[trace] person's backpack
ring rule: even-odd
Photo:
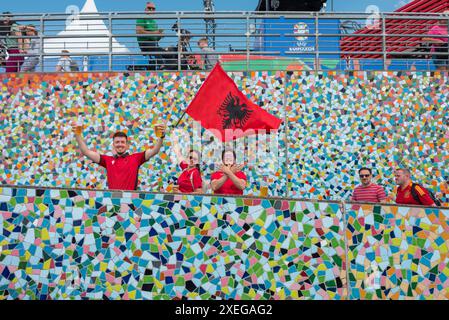
[[[79,71],[79,67],[76,61],[72,60],[70,62],[70,70],[73,71]]]
[[[422,203],[416,190],[415,187],[420,185],[412,182],[411,193],[412,196],[419,204],[423,204]],[[442,206],[442,202],[437,198],[431,190],[426,188],[427,191],[430,197],[438,207],[440,207]]]

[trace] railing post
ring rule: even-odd
[[[111,13],[110,11],[108,15],[108,19],[109,27],[108,25],[109,33],[109,39],[108,56],[108,71],[111,72],[112,70],[112,18]]]
[[[318,13],[315,13],[315,71],[319,70],[320,69],[319,66],[320,63],[319,58],[319,43],[318,38],[319,34],[318,25]]]
[[[381,13],[382,29],[382,47],[383,65],[383,70],[387,70],[387,62],[386,41],[386,32],[385,17],[383,13]]]
[[[181,28],[180,21],[181,23],[180,14],[181,13],[177,12],[177,25],[178,49],[178,71],[181,71],[181,52],[182,48],[181,39],[181,31],[180,33]]]
[[[345,246],[345,258],[346,280],[346,300],[350,300],[351,295],[350,290],[351,290],[349,274],[350,263],[349,261],[347,232],[346,231],[348,223],[347,221],[346,210],[346,204],[344,199],[340,201],[340,207],[342,215],[343,221],[343,238]]]
[[[288,175],[289,163],[289,134],[288,136],[289,130],[289,118],[287,112],[287,102],[288,98],[287,94],[287,81],[291,81],[291,77],[290,79],[287,71],[285,71],[284,74],[284,99],[283,103],[284,113],[284,122],[285,128],[284,132],[285,136],[284,135],[285,151],[285,160],[286,188],[286,195],[284,195],[288,198],[290,194],[289,187],[289,179]]]
[[[449,18],[446,14],[445,16],[447,20],[446,23],[448,29],[446,30],[449,30]],[[449,53],[447,49],[445,54],[446,54],[445,58],[444,56],[443,59],[448,59],[449,61],[449,55],[448,57]],[[443,40],[447,43],[449,43],[449,39],[448,35],[445,36],[448,38],[444,39]]]
[[[249,19],[249,15],[250,14],[246,13],[246,71],[249,72],[250,66],[250,36]]]
[[[44,18],[43,20],[44,15],[43,14],[40,18],[40,28],[41,32],[39,33],[40,41],[40,48],[39,57],[41,66],[40,67],[40,71],[43,72],[44,70],[44,57],[43,53],[44,51],[44,41],[43,37],[44,31]]]

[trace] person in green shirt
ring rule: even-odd
[[[136,29],[137,39],[139,46],[141,50],[144,55],[153,56],[156,58],[153,60],[149,58],[149,70],[155,70],[160,69],[163,63],[163,60],[160,53],[165,51],[159,46],[158,42],[163,36],[163,30],[158,28],[157,24],[155,20],[151,18],[145,18],[143,19],[137,19],[136,24]],[[156,9],[154,2],[147,2],[146,6],[145,11],[148,15],[152,15]]]

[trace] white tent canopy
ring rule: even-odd
[[[62,49],[68,50],[72,54],[84,54],[88,53],[99,54],[109,54],[109,49],[110,33],[103,20],[91,18],[99,18],[98,11],[96,6],[94,0],[87,0],[77,18],[72,21],[64,30],[58,33],[58,38],[52,38],[44,39],[44,54],[60,54]],[[130,53],[129,49],[122,45],[114,38],[112,38],[112,53]],[[90,35],[90,37],[81,37],[84,35]],[[89,20],[84,18],[89,16]]]

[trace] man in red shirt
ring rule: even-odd
[[[121,132],[116,132],[113,136],[113,152],[114,156],[110,156],[104,155],[92,150],[89,150],[82,136],[82,127],[78,126],[73,127],[78,145],[83,155],[106,169],[108,185],[109,189],[118,190],[137,190],[139,167],[160,151],[165,133],[165,125],[159,124],[156,126],[162,136],[158,140],[154,148],[148,149],[143,152],[133,154],[129,154],[127,151],[129,147],[127,134]]]
[[[387,198],[383,187],[379,185],[375,184],[371,182],[372,174],[372,169],[364,167],[359,170],[359,175],[362,184],[355,188],[352,196],[351,201],[364,202],[385,202]]]
[[[409,170],[404,168],[400,168],[395,171],[395,181],[398,186],[396,198],[396,204],[420,205],[431,206],[436,206],[436,205],[425,188],[419,185],[415,185],[416,193],[419,199],[419,202],[413,197],[411,189],[412,187],[411,174]]]

